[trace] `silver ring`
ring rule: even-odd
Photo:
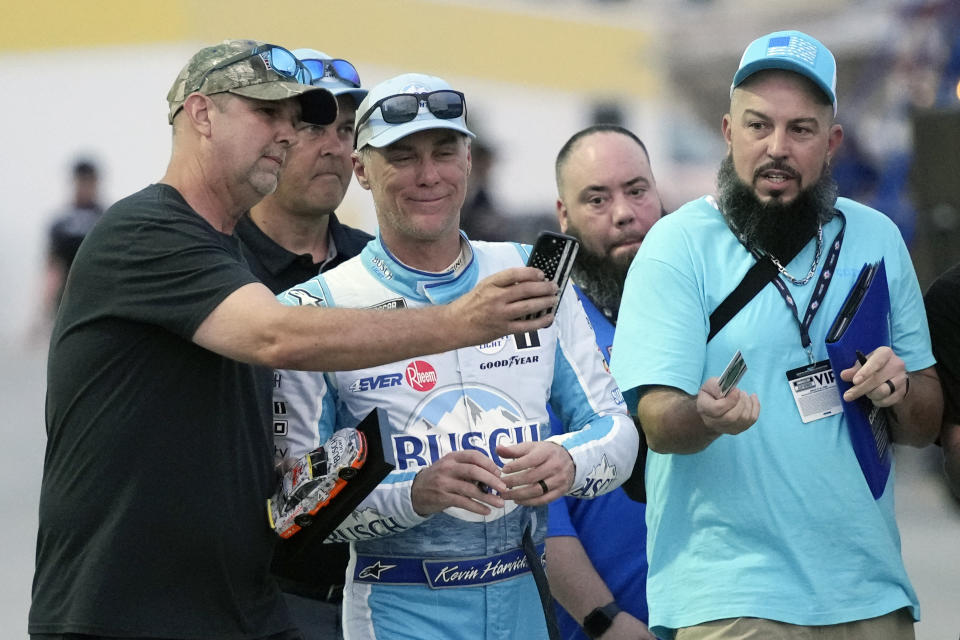
[[[544,495],[548,493],[549,490],[547,485],[544,480],[543,481],[542,479],[538,481],[539,486],[541,487]]]
[[[888,379],[885,382],[889,389],[891,395],[895,393],[896,389],[896,388],[892,380]]]

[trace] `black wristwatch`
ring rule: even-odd
[[[587,636],[594,640],[603,635],[611,626],[616,615],[622,611],[615,600],[607,605],[593,609],[584,619],[582,627]]]

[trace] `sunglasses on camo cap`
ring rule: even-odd
[[[280,46],[269,44],[263,44],[249,51],[238,54],[229,58],[209,69],[202,75],[194,88],[190,90],[187,94],[200,90],[206,79],[212,72],[223,69],[254,56],[259,55],[267,68],[282,76],[292,79],[301,84],[310,85],[313,78],[310,70],[288,50]]]

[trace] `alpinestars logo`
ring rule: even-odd
[[[369,579],[380,580],[382,573],[396,567],[396,565],[382,563],[379,559],[377,562],[362,569],[358,575],[358,578],[363,579]]]
[[[405,377],[408,384],[414,389],[421,392],[429,391],[435,387],[438,379],[436,371],[432,365],[425,361],[417,360],[407,364],[405,372]]]
[[[288,295],[296,300],[300,306],[322,306],[326,301],[321,297],[316,296],[305,290],[301,289],[292,289],[286,294]]]

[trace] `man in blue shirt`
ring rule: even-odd
[[[597,345],[608,362],[627,270],[648,231],[664,212],[645,146],[634,133],[615,125],[593,125],[573,135],[561,148],[556,163],[558,221],[562,231],[580,239],[581,245],[572,274],[575,289],[594,330]],[[556,610],[562,639],[619,638],[654,640],[647,628],[645,526],[645,503],[632,500],[621,487],[591,500],[579,500],[565,497],[551,503],[547,545],[547,567],[552,593],[562,607]],[[643,462],[641,457],[634,473],[642,483]],[[636,400],[628,400],[633,408]]]
[[[893,502],[893,471],[876,499],[860,468],[825,345],[826,335],[865,263],[885,262],[890,302],[890,345],[868,350],[863,365],[855,360],[835,374],[851,386],[842,397],[848,403],[862,397],[890,412],[892,441],[915,446],[930,444],[939,429],[942,401],[920,291],[908,253],[897,228],[885,215],[837,195],[828,167],[844,135],[836,121],[836,66],[831,52],[814,38],[794,30],[765,35],[748,45],[732,82],[730,110],[721,123],[729,153],[718,174],[718,199],[707,197],[688,203],[656,225],[637,254],[628,275],[614,347],[613,372],[622,389],[639,389],[638,415],[651,448],[646,465],[650,627],[658,635],[679,640],[752,637],[775,638],[911,638],[920,607],[902,562]],[[710,316],[757,262],[776,266],[772,286],[764,286],[709,340]],[[740,385],[723,396],[716,377],[739,349],[748,367]]]

